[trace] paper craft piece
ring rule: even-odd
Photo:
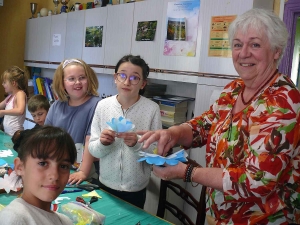
[[[13,148],[13,143],[4,143],[4,146],[9,149],[12,148]]]
[[[13,152],[9,149],[7,150],[0,150],[0,156],[1,158],[8,157],[13,157]]]
[[[127,132],[133,129],[135,126],[130,120],[126,119],[121,116],[121,117],[118,118],[120,119],[112,118],[112,120],[108,122],[106,122],[112,130],[113,130],[117,132]]]
[[[58,197],[53,201],[54,203],[52,204],[59,204],[62,202],[60,201],[69,200],[71,199],[68,197]]]
[[[14,164],[8,164],[8,167],[13,170],[14,170]]]
[[[93,197],[102,198],[95,190],[93,191],[92,191],[86,194],[82,194],[83,197]]]
[[[0,176],[0,189],[4,189],[8,194],[11,191],[16,191],[16,192],[20,190],[23,186],[22,187],[22,183],[21,179],[17,179],[19,178],[15,171],[12,171],[9,175],[7,174],[4,175],[4,178],[1,178]]]
[[[0,158],[0,167],[4,167],[8,165],[6,161]]]
[[[139,156],[144,156],[138,160],[138,162],[145,161],[149,164],[153,164],[159,166],[165,164],[165,163],[169,165],[177,165],[179,161],[184,162],[188,161],[187,160],[186,158],[188,155],[185,150],[181,150],[169,156],[165,157],[154,154],[147,153],[142,151],[139,152]]]

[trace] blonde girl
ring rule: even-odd
[[[96,106],[100,99],[97,92],[98,86],[98,80],[94,71],[83,61],[79,59],[67,59],[62,62],[56,70],[53,79],[53,88],[58,97],[58,100],[52,104],[46,118],[45,123],[47,125],[57,126],[64,129],[70,134],[74,141],[77,149],[77,161],[79,168],[77,172],[70,175],[69,182],[71,184],[76,183],[78,184],[85,180],[98,182],[98,177],[93,163],[96,159],[93,158],[87,149],[90,136],[90,127]]]
[[[17,131],[24,129],[23,124],[25,119],[26,101],[27,96],[28,92],[28,79],[24,71],[17,66],[13,66],[2,74],[2,84],[5,91],[8,95],[0,104],[0,117],[4,116],[3,123],[3,127],[4,131],[11,136]]]

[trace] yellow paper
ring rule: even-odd
[[[92,191],[86,194],[82,194],[83,197],[93,197],[94,196],[98,198],[103,198],[99,195],[98,194],[95,190],[93,191]]]

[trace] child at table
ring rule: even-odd
[[[77,150],[77,167],[79,166],[78,171],[70,175],[69,182],[71,184],[78,184],[85,180],[98,183],[98,173],[97,175],[93,162],[97,160],[92,156],[87,149],[90,137],[90,127],[96,106],[99,100],[97,89],[98,89],[98,80],[94,71],[83,61],[79,59],[66,59],[58,67],[55,72],[53,80],[53,87],[54,91],[58,97],[58,100],[53,103],[50,108],[46,118],[45,124],[61,127],[69,133],[74,140]]]
[[[22,224],[34,225],[47,224],[51,225],[54,224],[72,225],[72,221],[66,216],[51,210],[51,202],[56,199],[63,190],[68,181],[71,166],[75,161],[77,156],[75,145],[69,134],[60,128],[49,126],[42,126],[29,130],[22,131],[22,133],[16,141],[14,147],[18,153],[18,157],[14,160],[15,172],[22,179],[23,187],[23,192],[21,197],[14,200],[0,212],[1,225]]]
[[[117,133],[111,130],[106,123],[114,118],[124,117],[130,120],[135,126],[135,130],[156,130],[162,128],[160,112],[158,104],[142,96],[146,85],[149,72],[149,68],[145,61],[139,56],[127,55],[120,59],[116,66],[115,71],[114,78],[118,91],[117,95],[103,99],[98,105],[96,109],[91,128],[91,135],[89,147],[90,153],[95,157],[100,158],[100,174],[99,179],[101,183],[100,188],[142,209],[146,199],[146,187],[149,182],[151,171],[151,166],[144,162],[136,162],[139,158],[137,151],[141,148],[141,144],[137,143],[138,137],[135,132]],[[152,145],[148,150],[153,153],[154,148]]]
[[[28,110],[32,116],[33,119],[36,124],[36,126],[40,126],[44,125],[45,120],[49,109],[50,108],[50,104],[47,98],[43,95],[35,95],[31,97],[28,102]]]
[[[3,127],[4,131],[11,136],[17,131],[24,129],[23,124],[25,120],[26,103],[26,99],[28,94],[28,79],[24,71],[17,66],[13,66],[7,70],[2,74],[2,78],[4,90],[8,95],[8,97],[0,103],[0,117],[4,116],[3,123]]]

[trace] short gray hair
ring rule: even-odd
[[[233,41],[235,34],[239,31],[246,33],[249,28],[255,29],[258,32],[264,32],[267,36],[272,50],[281,50],[279,59],[277,62],[278,64],[283,55],[286,48],[288,37],[289,35],[286,27],[282,20],[276,15],[272,12],[268,10],[256,8],[247,11],[241,15],[238,16],[230,25],[228,33],[229,35],[229,42],[232,49]]]

